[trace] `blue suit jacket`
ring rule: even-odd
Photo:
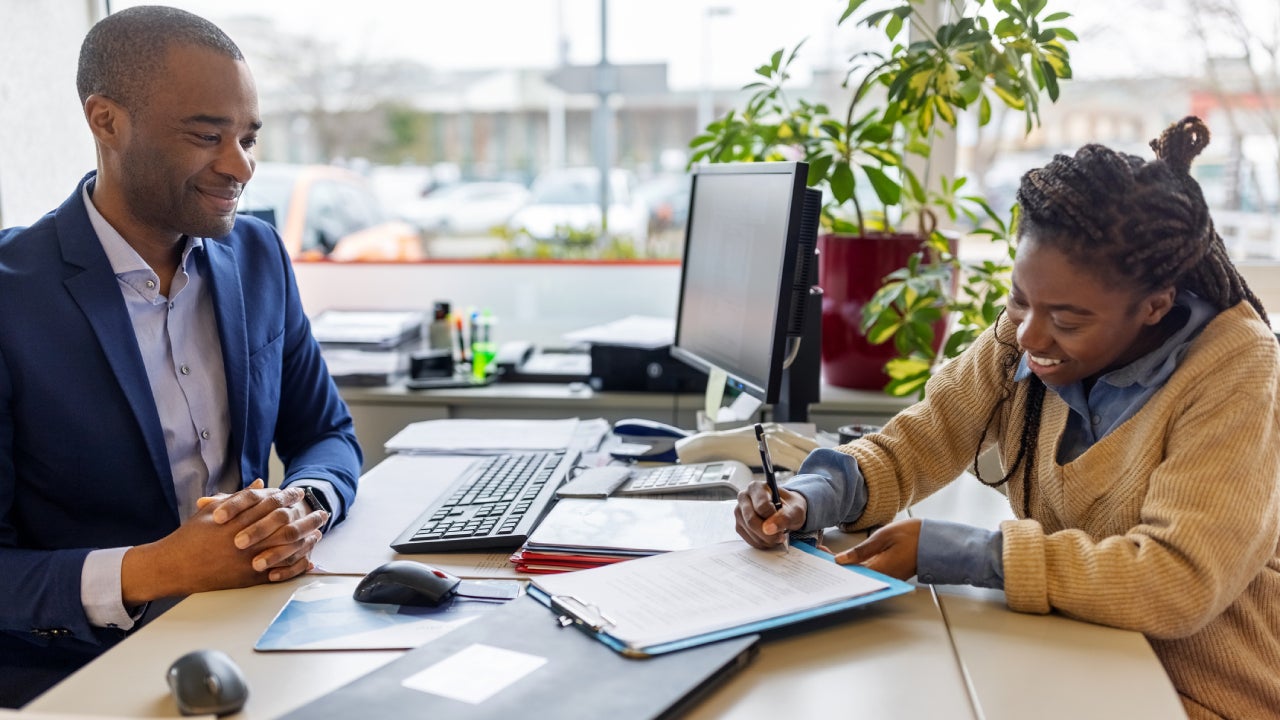
[[[0,676],[13,666],[42,664],[70,670],[97,654],[122,633],[90,627],[80,600],[81,565],[89,550],[153,542],[176,529],[180,522],[163,433],[143,362],[118,282],[91,224],[78,188],[63,205],[28,228],[0,234],[0,579]],[[289,258],[275,230],[255,219],[241,216],[228,238],[206,242],[204,253],[192,253],[209,279],[224,359],[231,424],[229,458],[238,458],[245,483],[267,475],[272,442],[287,469],[284,484],[303,477],[330,481],[348,508],[353,501],[362,460],[348,410],[333,384],[302,308]]]

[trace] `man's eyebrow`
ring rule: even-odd
[[[198,114],[197,115],[189,116],[182,120],[183,124],[198,124],[211,125],[219,127],[227,127],[233,124],[232,119],[227,117]],[[261,129],[263,123],[259,120],[255,120],[249,124],[251,130],[255,132]]]

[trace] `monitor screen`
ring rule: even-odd
[[[716,164],[700,167],[693,173],[673,355],[702,370],[722,369],[737,387],[769,404],[778,402],[785,362],[803,334],[808,292],[816,280],[815,248],[820,192],[806,189],[807,164],[797,162]]]

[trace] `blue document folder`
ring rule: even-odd
[[[848,610],[913,591],[915,586],[857,565],[835,566],[871,581],[872,590],[849,596],[830,599],[798,609],[780,599],[775,607],[767,594],[750,600],[758,617],[744,622],[733,622],[731,612],[719,627],[708,626],[678,637],[667,637],[655,642],[637,642],[620,631],[630,610],[625,596],[651,592],[653,577],[679,577],[680,571],[708,577],[724,567],[722,554],[729,551],[755,554],[737,580],[764,586],[780,579],[766,576],[771,570],[768,564],[754,561],[763,558],[777,559],[777,551],[758,551],[738,541],[724,544],[719,558],[705,548],[663,554],[569,574],[535,579],[528,589],[528,594],[560,615],[562,624],[573,624],[620,653],[633,657],[649,657],[749,634],[757,634]],[[710,580],[697,593],[701,611],[712,617],[720,616],[718,603],[727,607],[741,601],[732,583]],[[788,552],[801,552],[834,564],[833,556],[807,544],[797,542]],[[572,574],[574,595],[555,592],[569,580]],[[678,584],[659,591],[669,598],[680,589]],[[651,614],[652,606],[635,614]]]

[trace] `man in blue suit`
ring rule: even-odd
[[[97,147],[98,164],[63,205],[27,228],[0,235],[0,599],[0,705],[18,706],[109,647],[138,623],[153,600],[288,579],[309,569],[309,554],[325,528],[341,519],[354,500],[361,459],[348,410],[335,389],[305,317],[287,254],[275,230],[256,220],[235,215],[237,199],[254,171],[253,147],[260,124],[255,85],[239,49],[217,27],[194,15],[169,8],[136,7],[111,15],[92,27],[82,46],[76,85]],[[272,443],[287,470],[278,487],[264,487]]]

